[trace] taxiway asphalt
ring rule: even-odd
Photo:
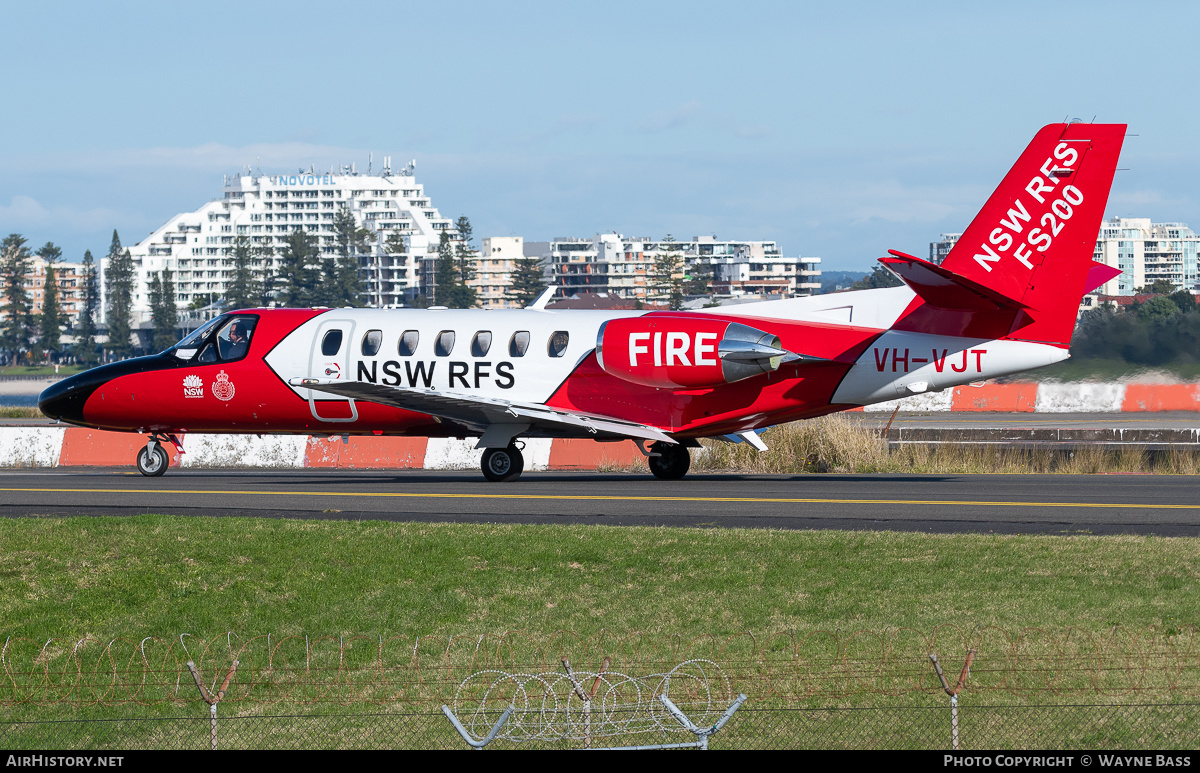
[[[159,479],[128,472],[93,469],[0,472],[0,517],[140,515],[151,513],[187,516],[328,519],[374,519],[398,521],[594,524],[655,526],[918,531],[944,533],[1131,534],[1169,536],[1200,536],[1200,476],[1102,475],[992,475],[840,474],[783,476],[752,475],[690,475],[682,481],[662,482],[647,475],[561,472],[527,473],[515,484],[490,484],[475,471],[276,471],[172,470]]]

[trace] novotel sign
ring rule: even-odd
[[[268,178],[268,182],[273,185],[330,185],[334,184],[333,175],[328,174],[324,175],[310,175],[272,176]]]

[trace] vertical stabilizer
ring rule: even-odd
[[[1080,300],[1085,293],[1095,245],[1126,130],[1126,124],[1050,124],[1039,131],[943,262],[942,267],[1004,297],[1016,300],[1026,308],[1017,314],[1008,338],[1066,345],[1070,341]]]

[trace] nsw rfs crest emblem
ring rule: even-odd
[[[217,376],[215,381],[211,384],[212,394],[222,401],[227,401],[233,398],[235,391],[235,386],[229,381],[229,377],[222,369]]]

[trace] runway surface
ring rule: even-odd
[[[528,473],[516,484],[487,484],[476,471],[171,471],[161,478],[146,478],[130,471],[62,470],[0,472],[0,517],[139,515],[148,513],[222,517],[231,516],[446,522],[541,523],[802,529],[891,530],[951,533],[1128,534],[1200,537],[1200,476],[918,475],[892,474],[776,476],[741,475],[697,475],[669,483],[634,474]]]

